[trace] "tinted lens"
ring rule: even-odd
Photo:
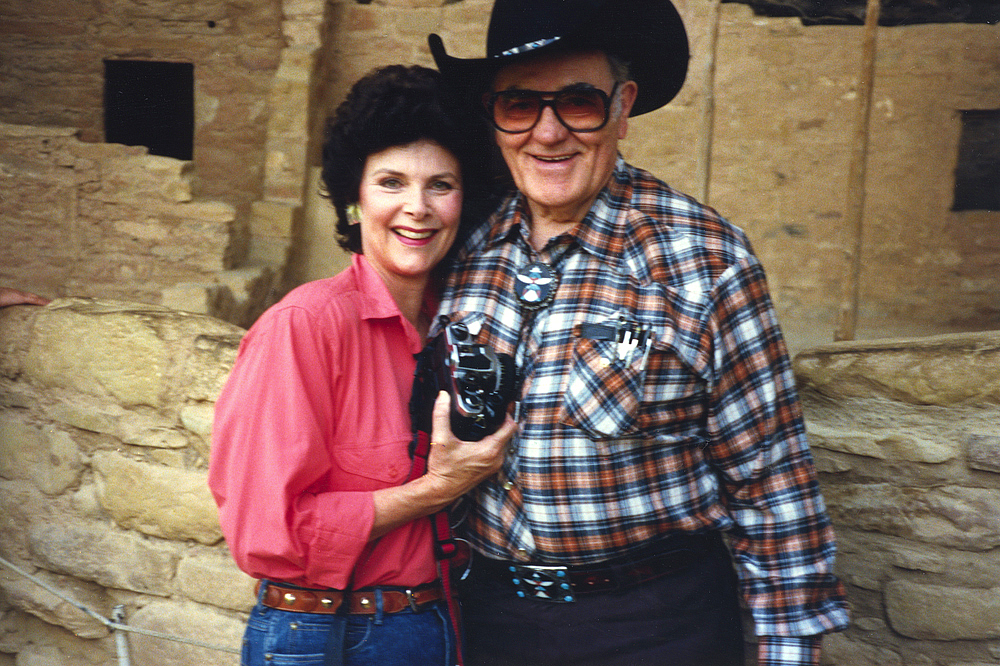
[[[581,130],[589,130],[598,128],[603,125],[606,120],[606,102],[607,98],[600,90],[585,90],[581,91],[564,91],[555,96],[555,110],[564,123],[572,129]]]
[[[610,103],[610,97],[601,90],[585,88],[565,90],[551,93],[528,90],[511,90],[499,92],[485,97],[484,100],[490,112],[493,125],[502,131],[513,133],[526,132],[533,128],[540,118],[543,109],[547,106],[551,106],[564,126],[575,131],[597,131],[607,122]]]
[[[542,99],[540,94],[532,91],[506,91],[495,96],[493,107],[493,118],[495,125],[503,130],[513,132],[526,131],[534,125],[539,117],[542,106]]]

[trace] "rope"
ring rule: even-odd
[[[235,654],[239,654],[241,650],[211,644],[194,639],[173,636],[165,633],[131,626],[105,617],[85,606],[77,602],[39,578],[21,569],[1,556],[0,563],[18,574],[34,583],[73,606],[90,617],[98,621],[113,631],[122,631],[134,633],[190,645],[207,649]],[[116,613],[116,620],[119,616],[124,620],[124,615]]]

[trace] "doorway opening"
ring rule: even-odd
[[[104,117],[105,142],[146,146],[151,154],[171,157],[183,160],[191,160],[193,155],[194,129],[194,67],[192,63],[182,63],[118,60],[105,60]]]

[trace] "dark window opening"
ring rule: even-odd
[[[151,154],[186,160],[192,159],[194,135],[194,64],[143,61],[105,60],[104,118],[105,142],[146,146]]]
[[[962,127],[955,181],[953,210],[958,211],[979,210],[1000,211],[1000,110],[961,111]]]
[[[1000,4],[995,0],[883,0],[880,11],[880,25],[891,26],[932,23],[977,23],[994,24],[1000,21]],[[860,25],[864,23],[867,0],[723,0],[722,1],[749,5],[757,15],[776,17],[800,17],[804,25]]]

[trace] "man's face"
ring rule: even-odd
[[[552,107],[545,107],[536,125],[529,131],[513,134],[496,131],[496,140],[518,188],[527,197],[534,220],[575,224],[582,219],[611,175],[617,155],[618,141],[626,136],[628,114],[635,99],[636,87],[634,82],[619,84],[617,97],[621,100],[612,100],[609,122],[602,129],[592,132],[573,132],[560,122]],[[615,83],[606,56],[600,52],[547,55],[505,67],[494,79],[493,92],[515,89],[556,92],[571,86],[589,85],[610,94]]]

